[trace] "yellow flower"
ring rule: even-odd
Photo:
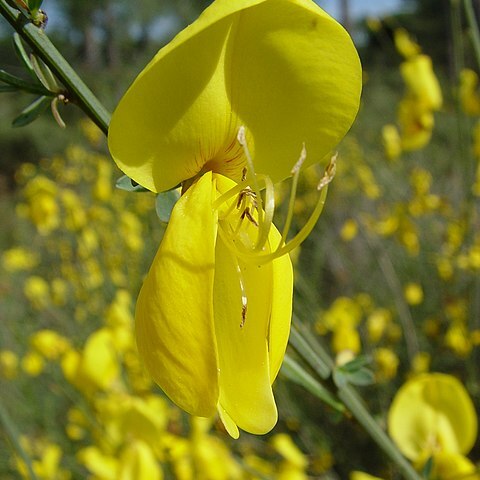
[[[477,433],[477,418],[472,400],[459,380],[452,376],[438,373],[427,373],[413,378],[403,385],[396,394],[389,411],[388,420],[388,427],[391,437],[405,456],[411,460],[420,464],[425,461],[433,454],[444,452],[458,454],[465,454],[469,452],[475,441]]]
[[[69,347],[69,341],[54,331],[46,329],[37,332],[31,336],[30,341],[31,347],[48,360],[57,360]]]
[[[386,155],[389,160],[394,160],[400,156],[402,152],[402,143],[400,135],[396,126],[391,124],[387,124],[382,127],[382,139],[385,152]]]
[[[18,357],[16,353],[10,350],[3,349],[5,350],[0,350],[0,377],[7,379],[14,379],[18,374]]]
[[[22,270],[30,270],[38,264],[39,260],[38,255],[28,250],[23,247],[15,247],[10,249],[3,252],[2,257],[2,263],[4,267],[7,272],[12,272]]]
[[[401,73],[410,94],[420,103],[426,108],[433,110],[438,110],[442,105],[442,94],[438,80],[433,71],[431,59],[425,55],[416,55],[400,65]]]
[[[50,287],[48,283],[40,276],[35,275],[27,278],[24,284],[24,293],[27,298],[35,309],[41,310],[45,308],[49,305],[50,301]]]
[[[409,305],[413,306],[418,305],[422,303],[424,298],[423,290],[421,285],[415,282],[410,282],[405,285],[404,289],[404,293],[405,299]]]
[[[396,376],[397,370],[399,364],[399,360],[397,356],[391,349],[385,348],[377,348],[374,353],[374,357],[376,365],[376,374],[377,380],[381,382],[390,380]]]
[[[44,236],[54,230],[58,227],[60,221],[59,216],[59,208],[56,198],[58,191],[56,184],[42,175],[38,175],[30,180],[24,188],[24,193],[28,201],[28,207],[27,211],[30,218],[37,228],[38,232]]]
[[[277,413],[271,386],[280,368],[289,334],[293,285],[292,268],[288,253],[309,233],[321,210],[320,201],[301,235],[286,245],[286,235],[280,235],[271,223],[273,212],[273,183],[290,176],[303,143],[308,150],[308,161],[303,150],[301,159],[308,165],[323,159],[345,134],[357,113],[361,84],[361,71],[358,56],[347,32],[310,0],[216,0],[199,18],[159,52],[131,86],[113,114],[109,132],[109,149],[118,166],[136,182],[157,193],[182,184],[182,196],[173,209],[166,232],[140,293],[136,311],[136,329],[139,352],[153,378],[174,402],[191,414],[210,417],[217,409],[230,435],[238,437],[238,427],[257,435],[270,431],[276,423]],[[265,186],[265,208],[259,191]],[[333,173],[330,169],[322,185],[329,182]]]
[[[417,55],[421,52],[421,48],[416,42],[412,40],[409,34],[405,29],[401,28],[394,29],[394,40],[395,46],[398,52],[407,59],[408,59]]]
[[[466,457],[458,453],[448,452],[438,452],[433,458],[432,478],[436,480],[448,480],[457,478],[463,480],[479,480],[480,476],[477,472],[477,467]]]
[[[28,375],[32,377],[36,377],[42,373],[45,367],[45,363],[43,358],[38,353],[34,352],[27,352],[24,356],[21,361],[22,370]]]
[[[460,72],[459,99],[462,107],[465,113],[469,115],[480,115],[480,97],[477,90],[478,84],[478,76],[475,71],[468,69],[464,69]]]
[[[120,458],[119,465],[118,480],[160,480],[163,478],[163,474],[157,461],[149,445],[142,441],[136,440],[128,444],[127,444],[122,453]]]

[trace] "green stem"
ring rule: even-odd
[[[403,476],[406,480],[421,480],[421,477],[407,460],[403,456],[384,431],[373,418],[365,406],[355,389],[348,384],[338,389],[338,396],[356,419],[370,436],[392,461],[399,467]]]
[[[6,19],[22,38],[50,68],[67,89],[72,98],[68,98],[75,102],[94,122],[106,135],[107,133],[110,120],[110,114],[90,90],[84,83],[75,71],[62,56],[51,42],[44,31],[30,22],[28,18],[21,12],[9,6],[6,0],[0,0],[0,14]]]
[[[12,443],[23,461],[24,462],[29,474],[29,478],[32,480],[38,480],[38,478],[35,474],[32,464],[31,460],[28,455],[25,451],[21,444],[19,439],[20,437],[18,432],[8,413],[0,401],[0,423],[3,424],[5,431],[8,435]]]
[[[477,63],[480,69],[480,33],[478,25],[476,19],[474,10],[473,5],[471,0],[464,0],[464,7],[467,21],[469,28],[469,32],[472,42]]]
[[[348,384],[337,385],[337,396],[352,415],[382,450],[399,469],[406,480],[421,480],[421,477],[399,450],[369,412],[361,398],[354,388]],[[293,326],[290,341],[292,345],[305,361],[319,376],[325,380],[323,365],[321,371],[317,371],[319,363],[326,366],[331,372],[331,366],[335,364],[320,343],[311,335],[307,334],[306,326],[301,331]],[[293,365],[291,359],[287,358],[287,373],[291,377],[298,375],[296,382],[308,389],[315,395],[315,388],[307,388],[312,385],[304,385],[305,380],[309,381],[310,379],[305,379],[305,374]],[[317,397],[323,400],[323,389]],[[296,324],[300,323],[295,319]]]
[[[298,321],[294,321],[294,324],[291,329],[289,342],[299,356],[300,356],[305,360],[322,379],[326,379],[332,374],[333,363],[328,356],[327,359],[323,358],[310,346],[308,342],[297,329],[295,325]]]

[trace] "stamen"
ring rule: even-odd
[[[259,265],[267,263],[289,253],[303,242],[313,229],[323,210],[329,184],[335,177],[337,154],[332,157],[317,187],[320,194],[314,209],[307,221],[300,230],[288,243],[287,238],[292,222],[300,172],[307,155],[304,144],[300,156],[291,171],[293,177],[286,219],[281,238],[276,248],[268,253],[264,249],[268,241],[273,220],[275,206],[274,195],[274,187],[270,177],[255,173],[251,156],[247,146],[244,127],[240,127],[237,138],[245,153],[248,169],[244,169],[241,183],[219,196],[213,203],[213,208],[218,209],[225,203],[231,200],[235,196],[239,197],[221,214],[218,232],[227,247],[235,257]],[[249,233],[243,231],[241,227],[245,218],[258,228],[257,237],[253,245]],[[243,327],[245,321],[247,301],[239,267],[240,285],[242,292],[242,322],[240,326]],[[236,227],[227,219],[235,208],[241,211]],[[264,183],[265,195],[265,201],[263,206],[260,188],[261,183]]]
[[[283,230],[281,240],[277,248],[277,250],[286,243],[287,236],[290,229],[294,211],[294,207],[299,177],[301,168],[306,159],[306,150],[305,145],[303,142],[302,150],[299,159],[294,166],[291,171],[293,176],[292,181],[292,185],[290,193],[287,216]]]
[[[237,255],[246,261],[253,261],[257,264],[264,264],[274,260],[288,253],[301,244],[307,237],[313,229],[321,214],[325,203],[328,188],[328,184],[333,180],[336,168],[336,161],[337,155],[334,155],[327,166],[324,174],[317,188],[321,192],[314,210],[305,224],[297,234],[285,245],[280,244],[274,252],[263,254],[246,249],[243,245],[234,243],[232,249],[237,251]]]
[[[257,239],[254,249],[257,252],[263,250],[268,238],[273,220],[275,205],[273,181],[267,176],[262,176],[265,183],[265,205],[263,205],[261,193],[257,180],[257,176],[255,172],[252,158],[247,144],[244,126],[240,126],[237,136],[238,141],[242,147],[247,161],[248,168],[246,174],[251,178],[254,192],[257,202],[256,208],[258,216],[258,227],[259,227]]]
[[[243,148],[248,167],[247,172],[247,179],[249,176],[255,194],[257,198],[258,206],[258,221],[260,228],[263,228],[263,207],[261,194],[260,190],[255,173],[253,162],[246,140],[245,127],[241,125],[238,131],[237,139],[242,148]]]

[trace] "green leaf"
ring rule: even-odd
[[[363,355],[359,355],[352,360],[344,364],[340,367],[343,370],[347,372],[354,372],[366,366],[371,364],[371,358],[367,356]]]
[[[51,102],[51,97],[42,96],[40,97],[24,109],[18,117],[13,120],[12,125],[15,127],[21,127],[26,125],[32,122],[42,113],[48,108]]]
[[[51,92],[59,93],[61,90],[55,77],[47,65],[45,65],[43,61],[39,59],[34,55],[32,54],[30,58],[33,68],[38,79],[47,90]]]
[[[360,356],[347,363],[336,368],[333,373],[333,378],[336,385],[340,388],[348,384],[360,386],[372,385],[375,381],[374,373],[367,367],[371,362],[370,358],[365,356]]]
[[[427,480],[429,480],[431,477],[434,461],[433,457],[429,457],[422,469],[421,473],[423,478]]]
[[[37,79],[36,75],[29,57],[23,45],[20,35],[16,31],[13,35],[13,40],[14,48],[20,60],[22,61],[30,75],[35,79]]]
[[[51,93],[40,84],[34,84],[26,81],[20,78],[10,74],[4,70],[0,69],[0,82],[2,82],[15,87],[19,90],[23,90],[28,92],[37,94],[42,95],[47,95]]]
[[[286,378],[303,387],[319,399],[339,412],[345,412],[345,406],[329,391],[307,372],[294,360],[287,354],[282,365],[281,372]]]
[[[137,183],[126,175],[124,175],[117,180],[116,184],[116,188],[127,191],[132,192],[144,192],[149,191],[142,186]]]
[[[29,10],[34,12],[40,8],[43,2],[43,0],[27,0],[27,5],[29,9]]]
[[[156,202],[155,204],[157,216],[158,216],[161,222],[166,223],[170,220],[170,216],[174,206],[180,197],[180,192],[177,190],[170,190],[165,192],[159,193],[156,198]]]

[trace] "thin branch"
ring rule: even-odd
[[[67,89],[71,96],[70,100],[77,104],[94,122],[106,135],[107,133],[110,120],[110,114],[80,78],[72,67],[68,63],[51,42],[45,32],[40,28],[36,26],[21,12],[9,6],[6,0],[0,0],[0,14],[6,19],[22,38],[50,68]]]

